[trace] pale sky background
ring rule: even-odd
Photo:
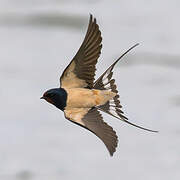
[[[180,87],[179,79],[180,75],[180,27],[179,23],[180,11],[180,2],[176,0],[169,1],[163,0],[153,0],[149,1],[139,0],[121,0],[109,1],[105,0],[89,1],[81,0],[77,1],[73,0],[0,0],[0,100],[0,123],[0,180],[67,180],[71,179],[84,180],[100,179],[107,180],[132,180],[161,180],[179,180],[180,176]],[[113,127],[119,137],[119,145],[114,156],[110,157],[104,145],[96,136],[82,128],[71,123],[65,119],[63,113],[54,107],[39,99],[43,92],[50,88],[59,87],[59,78],[63,70],[75,54],[80,46],[85,35],[89,18],[89,12],[96,17],[103,36],[103,49],[98,65],[97,77],[128,48],[136,43],[141,44],[132,51],[116,66],[114,74],[117,84],[125,114],[132,122],[161,132],[156,134],[143,131],[130,126],[116,119],[104,114],[104,120]]]

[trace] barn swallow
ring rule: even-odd
[[[60,78],[60,88],[51,89],[45,92],[41,98],[52,104],[64,112],[65,118],[78,125],[90,131],[100,138],[103,142],[107,148],[112,157],[116,149],[118,142],[118,138],[115,132],[111,126],[104,122],[100,111],[104,112],[112,116],[136,127],[149,131],[153,132],[157,132],[134,124],[128,121],[128,119],[123,113],[119,98],[117,87],[115,81],[112,77],[113,73],[113,69],[120,59],[132,49],[139,44],[134,45],[118,58],[95,82],[95,75],[96,67],[97,60],[101,53],[102,43],[102,39],[100,30],[95,18],[91,14],[90,16],[89,25],[83,42],[75,56],[70,63],[65,69]]]

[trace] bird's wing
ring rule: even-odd
[[[118,141],[118,137],[117,137],[116,133],[111,126],[110,126],[105,122],[104,122],[102,117],[99,111],[95,108],[90,109],[84,108],[74,108],[76,109],[67,110],[63,111],[65,112],[65,117],[69,120],[76,124],[81,126],[85,128],[93,133],[101,139],[107,148],[111,156],[112,156],[116,149]]]
[[[100,55],[102,46],[101,41],[102,43],[101,31],[100,33],[99,27],[96,23],[96,20],[91,14],[90,17],[88,29],[83,42],[77,53],[70,63],[66,68],[62,74],[60,78],[60,81],[61,87],[69,88],[80,87],[92,88],[93,86],[94,79],[95,73],[96,68],[95,67],[97,60]]]

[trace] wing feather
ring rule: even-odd
[[[92,88],[93,86],[94,79],[96,68],[95,68],[97,61],[97,60],[100,55],[102,46],[101,41],[102,43],[101,31],[100,33],[99,27],[96,22],[96,19],[91,15],[90,14],[89,26],[88,24],[88,29],[83,42],[80,48],[77,53],[73,59],[63,72],[61,78],[60,76],[60,81],[61,87],[68,88],[80,87],[83,88]]]
[[[84,108],[80,108],[79,107],[80,111],[75,110],[69,110],[69,112],[65,110],[65,117],[69,120],[78,125],[79,125],[95,134],[97,136],[101,139],[107,148],[111,156],[112,156],[116,149],[118,141],[118,137],[117,137],[116,133],[111,126],[110,126],[105,122],[103,120],[102,116],[99,111],[95,108],[89,109],[91,110]],[[74,114],[72,113],[75,112]],[[78,115],[77,113],[78,111]]]

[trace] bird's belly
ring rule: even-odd
[[[69,108],[89,108],[100,105],[104,104],[109,100],[113,98],[116,94],[112,92],[110,92],[106,90],[99,90],[91,89],[93,90],[82,88],[72,88],[70,89],[66,89],[67,93],[67,102],[66,109]]]

